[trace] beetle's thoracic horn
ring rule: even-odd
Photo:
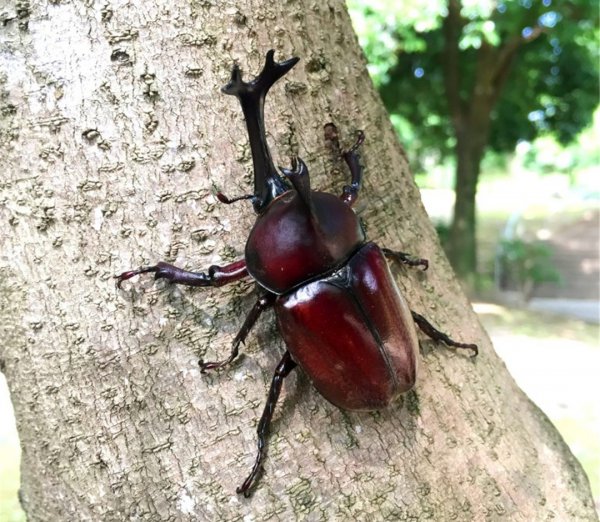
[[[311,195],[310,179],[308,169],[302,159],[294,157],[292,160],[292,170],[282,167],[278,167],[285,176],[292,184],[300,199],[306,207],[310,214],[314,215],[314,207]]]
[[[266,139],[264,124],[264,101],[267,93],[273,84],[287,73],[300,59],[292,58],[279,63],[274,61],[274,51],[270,49],[267,53],[263,68],[259,75],[250,82],[244,82],[239,67],[234,65],[229,83],[222,88],[222,93],[234,95],[240,100],[246,123],[253,160],[254,176],[254,199],[253,203],[255,211],[259,213],[276,197],[288,189],[285,182],[278,174],[272,160]]]

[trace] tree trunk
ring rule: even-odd
[[[595,520],[588,480],[554,428],[516,385],[493,350],[453,276],[421,204],[402,151],[370,81],[343,2],[186,2],[171,0],[111,4],[31,1],[13,3],[3,11],[0,98],[0,146],[4,162],[0,199],[2,254],[0,261],[0,357],[14,403],[22,449],[22,503],[30,521],[117,520],[545,520]],[[313,389],[300,370],[287,378],[273,429],[263,478],[251,500],[237,497],[234,490],[248,472],[255,456],[255,427],[274,368],[284,348],[267,313],[244,347],[245,355],[230,371],[201,376],[197,359],[223,355],[257,296],[250,282],[214,290],[174,287],[144,279],[116,292],[113,274],[161,259],[195,270],[240,258],[254,217],[249,204],[219,205],[212,193],[219,188],[232,197],[251,191],[249,148],[238,102],[219,93],[237,59],[248,78],[257,73],[270,46],[277,50],[276,59],[299,55],[303,61],[271,90],[267,102],[267,133],[281,164],[298,151],[314,174],[314,186],[339,193],[348,176],[323,144],[323,124],[334,120],[348,145],[355,129],[365,129],[365,187],[360,199],[371,240],[431,259],[429,272],[394,269],[411,307],[456,338],[480,343],[481,353],[475,360],[422,339],[422,367],[416,391],[380,413],[347,413],[327,403]]]
[[[455,151],[456,163],[454,212],[449,234],[447,248],[450,261],[457,274],[467,285],[472,287],[472,283],[469,279],[476,274],[476,192],[481,160],[487,141],[487,132],[481,134],[482,129],[474,126],[487,128],[486,122],[489,112],[481,113],[481,103],[488,95],[488,91],[476,82],[468,102],[464,98],[462,91],[464,80],[461,76],[459,41],[465,21],[461,15],[461,0],[448,0],[448,12],[443,24],[443,31],[445,40],[443,64],[445,91],[448,109],[456,141]],[[477,64],[482,65],[482,59]]]
[[[456,141],[455,204],[447,248],[452,267],[467,286],[473,288],[477,271],[476,217],[476,194],[482,159],[488,144],[493,110],[509,77],[517,53],[527,43],[537,38],[542,33],[539,26],[526,36],[519,34],[506,36],[500,46],[495,46],[482,39],[478,52],[472,87],[465,91],[467,83],[462,75],[461,61],[471,59],[461,54],[460,43],[463,27],[469,22],[461,14],[462,0],[447,0],[448,11],[443,23],[444,43],[443,65],[446,99]]]
[[[471,129],[467,132],[457,133],[456,158],[455,197],[454,211],[448,241],[448,254],[453,268],[459,276],[471,289],[475,283],[472,279],[477,271],[476,218],[476,194],[481,162],[486,144],[472,135],[478,132],[483,132],[481,128]]]
[[[447,247],[449,259],[453,269],[462,281],[467,283],[467,287],[474,288],[477,269],[477,203],[476,198],[481,162],[487,145],[491,108],[489,104],[474,103],[469,112],[464,117],[456,132],[456,177],[454,185],[454,210]]]

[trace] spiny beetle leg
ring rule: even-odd
[[[340,147],[337,127],[333,123],[329,123],[324,126],[325,139],[330,142],[334,151],[342,156],[350,171],[351,175],[351,184],[343,186],[343,192],[340,197],[348,206],[353,206],[358,197],[362,182],[363,169],[360,163],[360,156],[357,151],[364,141],[365,135],[362,130],[358,130],[356,140],[352,147],[345,151],[341,151]]]
[[[208,370],[216,370],[228,365],[236,358],[239,353],[239,348],[240,344],[244,343],[247,336],[263,311],[274,303],[276,297],[275,294],[266,294],[257,301],[246,318],[239,332],[234,339],[231,352],[228,358],[224,360],[207,362],[199,361],[199,365],[203,374]]]
[[[473,356],[478,356],[478,347],[476,344],[466,343],[461,343],[453,340],[446,334],[438,330],[432,325],[421,315],[411,310],[412,317],[415,322],[424,333],[436,342],[442,342],[449,346],[464,349],[468,349],[473,351]]]
[[[418,258],[414,257],[409,254],[403,252],[395,251],[385,248],[381,248],[382,252],[387,256],[398,262],[412,267],[421,266],[423,270],[427,270],[429,266],[429,261],[426,259]]]
[[[288,374],[296,367],[296,363],[292,360],[290,354],[286,352],[278,365],[274,374],[268,395],[266,404],[257,428],[258,442],[258,450],[255,462],[250,473],[241,486],[237,488],[236,492],[243,494],[246,498],[250,496],[250,490],[256,482],[264,456],[266,444],[266,440],[275,407],[281,391],[283,381]]]
[[[357,136],[354,143],[351,148],[344,152],[344,155],[353,153],[357,151],[360,146],[364,143],[365,139],[365,134],[363,130],[358,130],[357,132]]]
[[[164,262],[160,262],[152,266],[142,267],[136,270],[127,271],[115,276],[116,282],[116,286],[120,289],[123,282],[135,276],[146,273],[154,273],[154,279],[165,279],[171,283],[199,287],[218,287],[238,280],[248,276],[245,260],[241,260],[222,267],[214,265],[210,266],[207,273],[187,271]]]

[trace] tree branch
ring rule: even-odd
[[[494,99],[494,104],[506,81],[513,62],[518,52],[524,45],[533,41],[539,37],[545,31],[542,27],[538,26],[532,30],[532,33],[527,36],[518,35],[513,37],[503,46],[499,50],[495,70],[492,76],[492,83],[497,89],[497,94]]]

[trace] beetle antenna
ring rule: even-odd
[[[269,50],[266,55],[265,62],[262,70],[256,78],[249,82],[243,82],[240,67],[236,63],[233,67],[230,82],[221,89],[223,93],[236,96],[241,104],[246,123],[253,160],[254,176],[254,194],[256,198],[253,202],[255,212],[260,213],[276,197],[290,189],[279,175],[273,163],[266,139],[264,120],[264,103],[266,95],[270,88],[294,66],[300,59],[295,57],[282,62],[274,62],[274,50]]]
[[[254,194],[244,195],[233,198],[230,198],[225,195],[221,192],[217,192],[215,195],[220,202],[226,204],[231,204],[241,200],[248,200],[248,199],[252,200],[255,198]]]

